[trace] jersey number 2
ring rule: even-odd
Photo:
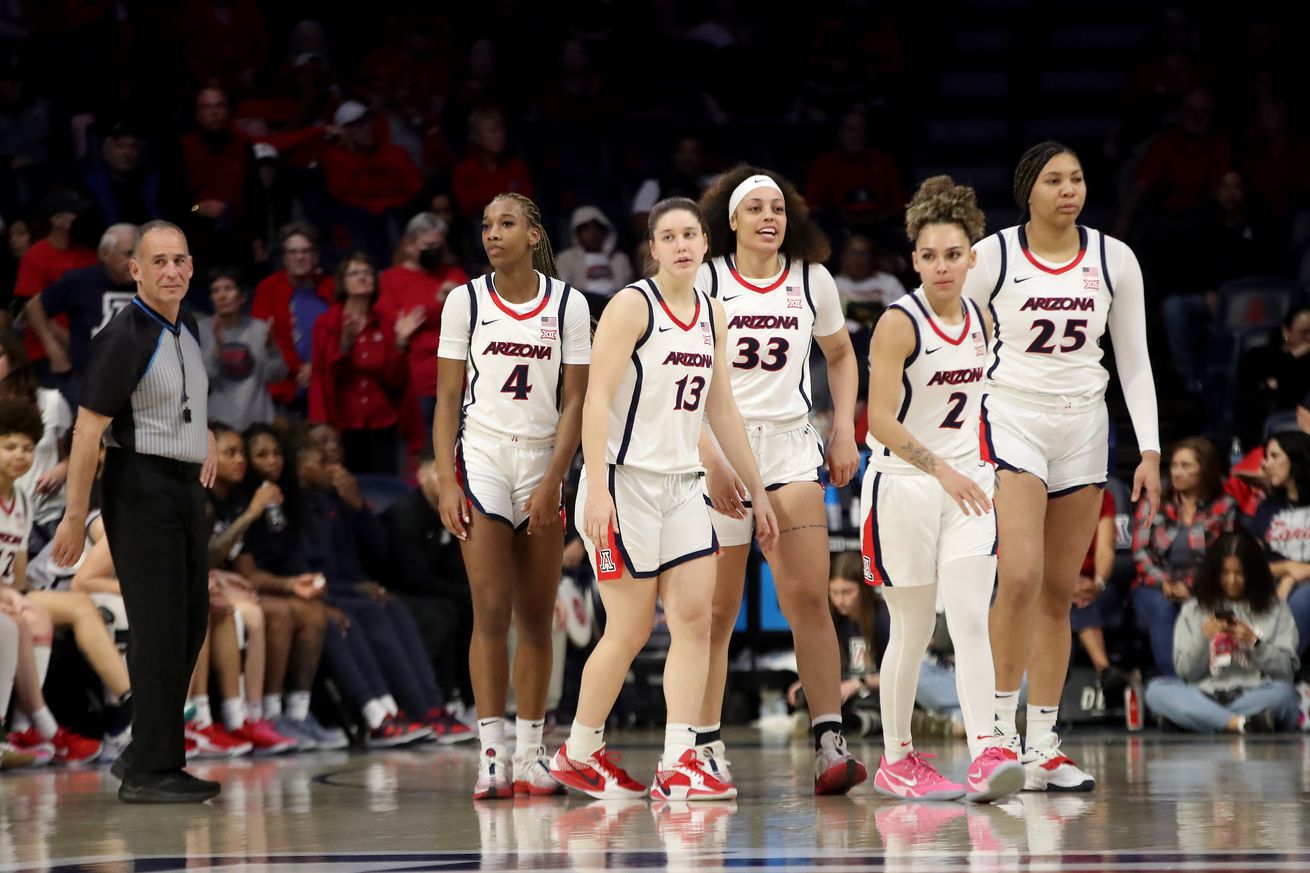
[[[1056,330],[1055,322],[1045,319],[1038,319],[1033,322],[1033,327],[1039,332],[1027,349],[1027,353],[1042,354],[1052,354],[1057,351],[1067,353],[1080,349],[1086,342],[1086,328],[1088,323],[1087,319],[1071,319],[1066,322],[1063,337],[1070,342],[1057,346],[1051,342]]]
[[[675,410],[694,411],[700,407],[701,395],[706,383],[704,378],[700,376],[687,376],[675,383],[678,389],[675,401]]]
[[[947,400],[950,405],[950,409],[940,426],[942,428],[959,429],[964,425],[963,413],[968,401],[968,395],[962,392],[953,392]]]
[[[514,400],[522,401],[528,399],[532,388],[528,381],[528,364],[519,364],[514,367],[502,388],[500,392],[510,394]]]

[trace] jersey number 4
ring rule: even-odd
[[[528,380],[528,364],[519,364],[514,367],[501,389],[502,393],[510,394],[514,400],[522,401],[527,400],[531,392],[532,387]]]
[[[783,369],[786,365],[789,342],[783,337],[772,337],[767,340],[768,349],[762,360],[759,340],[749,336],[738,337],[738,358],[733,361],[733,367],[740,369],[753,369],[757,367],[768,372],[773,372]]]
[[[705,379],[700,376],[686,376],[675,383],[678,389],[675,401],[675,410],[688,411],[696,411],[700,405],[702,392],[706,383]]]
[[[1056,331],[1055,323],[1046,319],[1038,319],[1033,322],[1033,328],[1037,330],[1037,334],[1026,351],[1035,354],[1052,354],[1056,352],[1070,353],[1082,348],[1087,341],[1086,332],[1088,321],[1084,319],[1071,319],[1066,322],[1063,337],[1064,342],[1057,346],[1052,341]]]

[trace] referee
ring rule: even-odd
[[[154,220],[138,229],[129,266],[138,294],[94,337],[69,460],[66,513],[55,535],[53,557],[58,566],[72,565],[82,553],[89,493],[95,474],[102,437],[108,447],[102,476],[103,518],[129,621],[128,665],[133,687],[133,740],[121,757],[119,799],[131,803],[199,803],[219,794],[220,784],[186,774],[183,714],[187,686],[206,633],[208,614],[205,490],[215,479],[214,445],[207,428],[207,378],[193,317],[179,313],[194,269],[184,234],[174,224]]]

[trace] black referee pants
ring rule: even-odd
[[[129,622],[128,666],[133,692],[133,737],[126,766],[138,773],[176,771],[186,764],[183,713],[189,681],[206,634],[209,603],[205,492],[199,481],[200,466],[113,448],[107,454],[103,475],[103,519]]]

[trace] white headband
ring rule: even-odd
[[[735,188],[730,196],[729,203],[729,215],[734,214],[740,204],[749,192],[762,188],[772,189],[781,196],[784,192],[770,176],[761,174],[748,177]]]

